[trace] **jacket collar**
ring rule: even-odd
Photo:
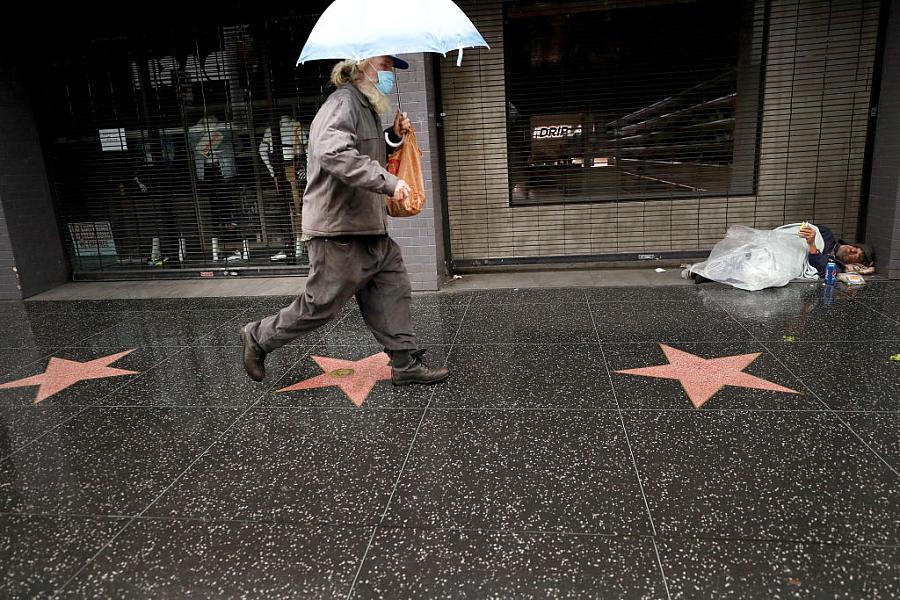
[[[358,89],[356,85],[351,83],[346,85],[343,87],[349,88],[352,96],[363,106],[372,110],[371,105],[365,95]]]

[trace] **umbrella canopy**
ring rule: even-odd
[[[452,50],[459,50],[458,65],[461,61],[463,48],[478,47],[490,47],[461,9],[451,0],[394,0],[387,5],[369,0],[335,0],[324,12],[317,22],[301,52],[297,64],[319,59],[362,59],[374,56],[426,52],[446,53]]]

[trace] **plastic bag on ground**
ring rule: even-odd
[[[728,231],[725,238],[715,245],[706,261],[693,265],[690,271],[709,279],[744,290],[753,291],[774,287],[781,287],[803,275],[808,251],[805,241],[794,234],[780,231],[771,231],[759,230],[744,226],[731,226]]]

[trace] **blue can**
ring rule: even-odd
[[[836,264],[833,259],[829,259],[825,271],[825,283],[830,286],[834,285],[836,281],[836,274],[837,268]]]

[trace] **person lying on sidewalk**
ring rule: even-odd
[[[823,225],[816,225],[814,229],[809,223],[805,223],[799,229],[799,236],[806,241],[808,248],[808,262],[816,271],[820,278],[824,278],[826,266],[829,258],[833,258],[840,272],[849,272],[870,273],[874,272],[874,252],[868,244],[856,243],[849,243],[836,239],[832,231]],[[823,247],[819,248],[816,243],[816,228],[823,238]]]
[[[771,231],[754,229],[743,226],[734,226],[729,229],[724,239],[715,245],[706,261],[689,266],[681,273],[684,279],[690,278],[696,283],[715,281],[750,291],[783,286],[796,279],[816,280],[825,276],[825,268],[829,259],[834,259],[839,271],[866,273],[874,272],[874,253],[868,245],[837,240],[828,227],[805,223],[795,223],[782,226]]]

